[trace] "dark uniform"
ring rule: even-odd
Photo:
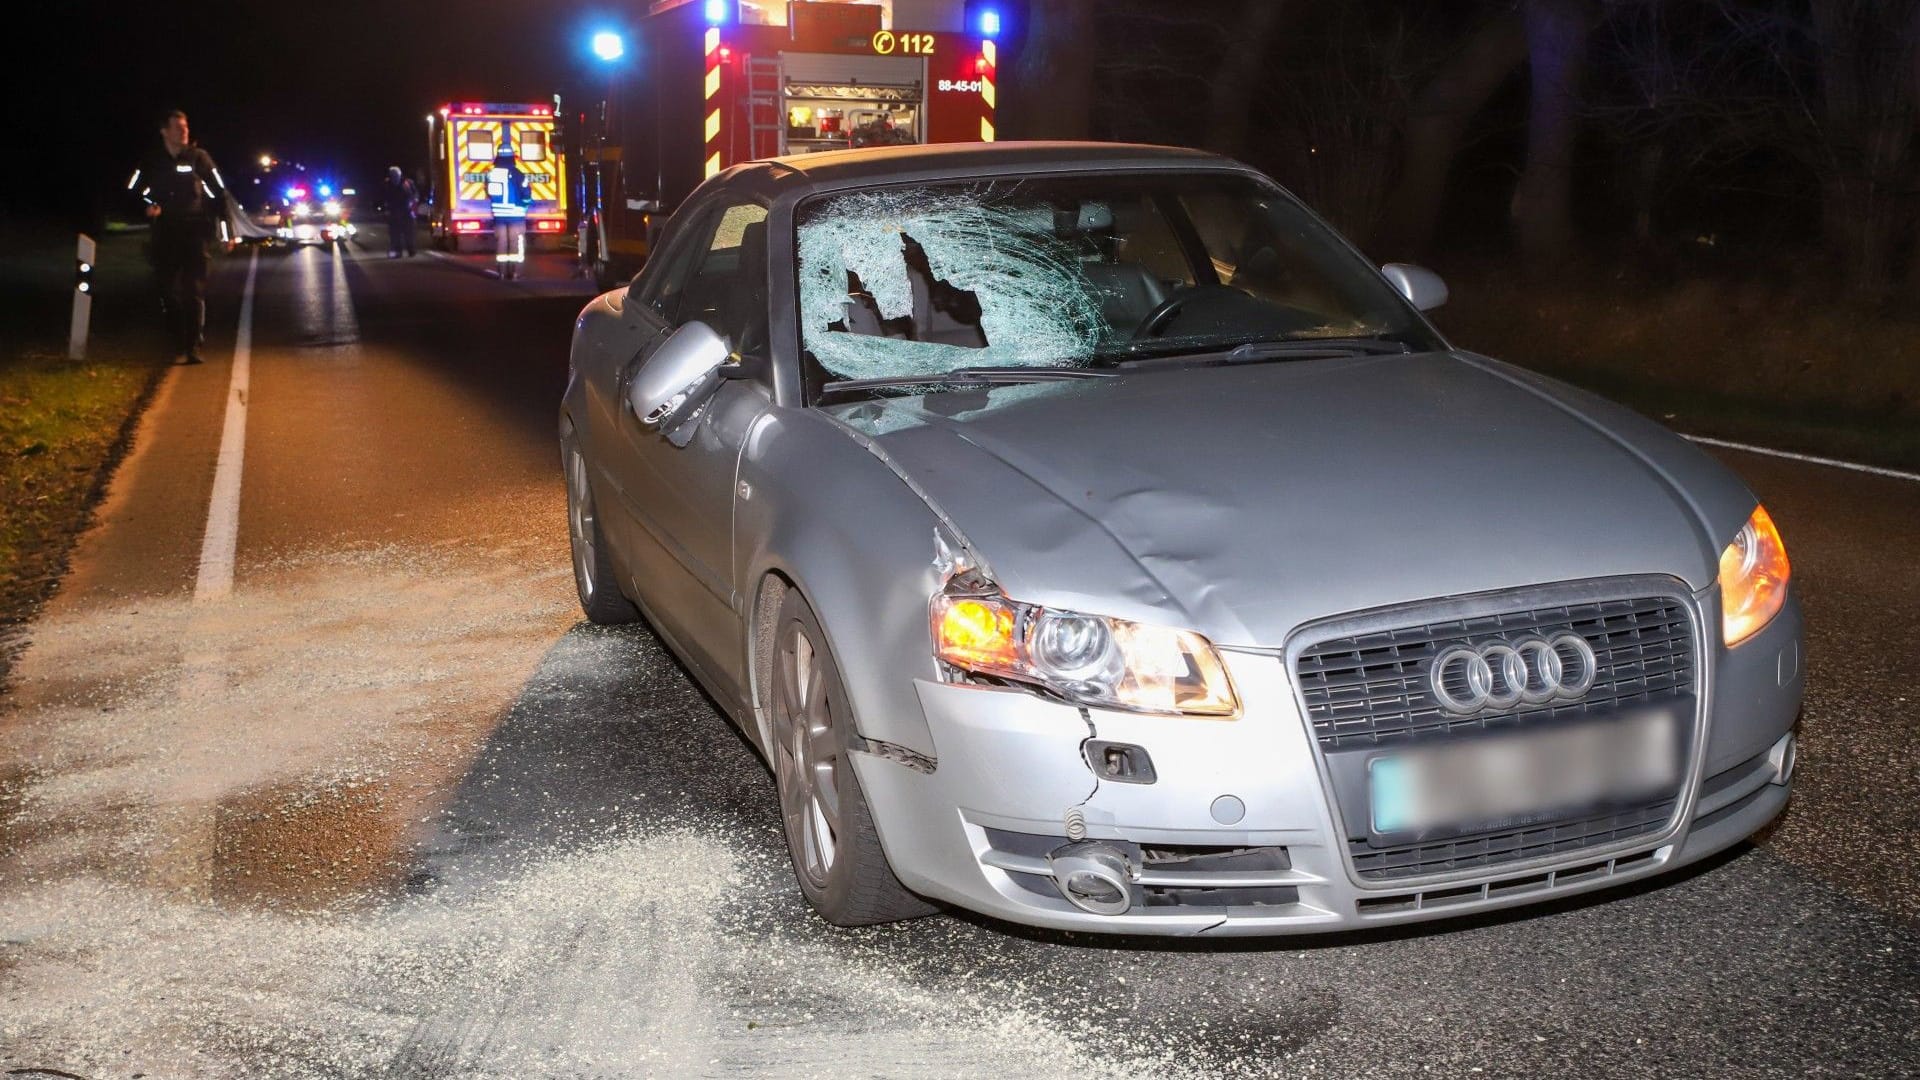
[[[147,206],[158,206],[161,213],[151,218],[150,257],[156,276],[167,330],[175,354],[197,359],[204,332],[206,287],[210,264],[209,245],[224,218],[226,189],[212,158],[197,146],[187,145],[176,155],[168,153],[163,144],[145,159],[129,185]]]
[[[389,231],[389,257],[411,256],[415,255],[415,211],[418,204],[418,195],[412,180],[404,177],[396,167],[389,170],[384,199]]]

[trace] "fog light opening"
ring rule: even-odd
[[[1064,897],[1077,908],[1093,914],[1109,916],[1125,913],[1132,905],[1129,864],[1125,854],[1113,847],[1095,842],[1069,844],[1050,854],[1049,861],[1056,886]]]

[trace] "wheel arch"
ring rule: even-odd
[[[935,564],[939,518],[895,473],[835,424],[806,409],[774,409],[749,437],[736,474],[741,493],[734,501],[735,572],[747,655],[743,656],[755,729],[764,726],[761,670],[767,647],[761,623],[777,612],[782,590],[797,590],[811,608],[837,664],[857,735],[890,743],[931,758],[935,750],[914,681],[939,677],[927,630],[928,603],[942,582]]]
[[[838,668],[857,736],[899,745],[931,758],[935,751],[912,681],[936,675],[926,629],[926,603],[939,585],[932,565],[934,520],[929,513],[925,533],[926,557],[918,567],[899,565],[883,570],[867,559],[818,557],[796,561],[767,552],[753,564],[751,609],[747,612],[746,665],[754,741],[766,753],[769,724],[766,696],[780,606],[789,592],[798,592],[813,613]],[[809,546],[839,548],[837,542]],[[897,614],[908,606],[911,615]]]

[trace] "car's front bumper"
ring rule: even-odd
[[[1778,815],[1787,803],[1799,693],[1799,610],[1792,604],[1772,626],[1733,651],[1711,640],[1703,651],[1703,714],[1671,825],[1630,841],[1467,872],[1391,883],[1357,876],[1283,657],[1274,653],[1224,652],[1244,708],[1236,721],[1179,719],[1079,709],[1016,690],[923,681],[915,684],[938,755],[931,766],[875,755],[853,755],[889,860],[903,883],[918,892],[1008,921],[1063,929],[1136,934],[1257,935],[1336,931],[1463,915],[1597,890],[1670,870],[1735,845]],[[1110,842],[1130,859],[1133,903],[1123,914],[1098,915],[1071,905],[1054,884],[1048,854],[1080,838]],[[1082,754],[1089,738],[1143,746],[1153,759],[1154,783],[1100,781]],[[1717,601],[1710,593],[1692,598],[1700,626],[1718,629]],[[1257,848],[1253,861],[1212,862],[1208,853]],[[1199,853],[1197,861],[1165,861],[1168,851]],[[1142,865],[1142,848],[1157,849],[1159,863]]]

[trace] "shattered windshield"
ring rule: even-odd
[[[1368,266],[1286,195],[1245,175],[1200,173],[1111,175],[916,185],[817,197],[802,206],[797,221],[799,331],[811,401],[830,385],[1000,368],[1102,368],[1141,358],[1215,354],[1251,343],[1365,339],[1427,350],[1439,344],[1412,309]]]

